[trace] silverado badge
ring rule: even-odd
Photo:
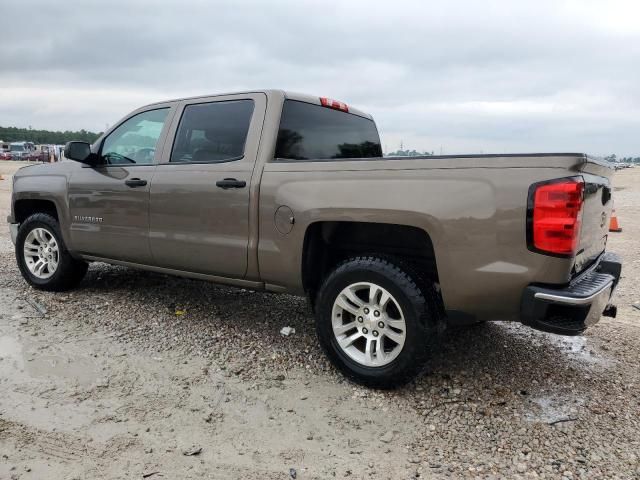
[[[95,223],[100,223],[104,222],[102,217],[86,216],[75,215],[74,217],[74,221],[78,222]]]

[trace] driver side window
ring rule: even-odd
[[[101,152],[101,157],[106,165],[128,165],[137,164],[146,165],[153,164],[156,147],[164,125],[169,108],[163,108],[140,113],[128,119],[108,135],[104,141]]]

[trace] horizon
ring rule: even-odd
[[[434,149],[420,151],[413,147],[407,147],[401,139],[400,143],[396,149],[390,148],[386,145],[382,145],[383,155],[388,156],[402,152],[409,154],[409,156],[416,155],[451,156],[455,156],[456,154],[437,153]],[[6,126],[0,125],[0,130],[13,128],[15,129],[38,132],[45,132],[51,134],[63,134],[68,133],[79,134],[83,132],[88,135],[99,137],[105,132],[101,131],[96,132],[84,129],[69,131],[51,130],[28,127],[29,128],[10,126]],[[632,160],[630,161],[640,160],[640,155],[619,155],[615,152],[605,155],[593,155],[587,152],[579,152],[591,156],[602,158],[606,160],[614,161]],[[30,142],[39,145],[64,145],[55,143],[39,143],[34,140],[29,140],[27,135],[24,139],[16,140],[6,140],[0,136],[0,142],[9,143],[13,143]],[[475,152],[479,155],[493,155],[510,154],[507,152],[498,153],[494,152],[482,152]],[[521,153],[532,154],[545,152],[519,152]],[[546,152],[548,153],[572,153],[570,152]],[[468,154],[458,154],[461,155],[470,155]]]

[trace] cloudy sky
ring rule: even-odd
[[[328,0],[134,1],[65,0],[61,1],[1,0],[0,77],[0,125],[38,128],[102,130],[129,111],[146,103],[170,98],[247,89],[279,88],[336,98],[375,115],[387,151],[396,150],[402,140],[405,147],[448,154],[489,152],[584,151],[595,154],[640,155],[640,2],[635,1],[453,0],[427,1]]]

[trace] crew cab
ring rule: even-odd
[[[36,288],[58,291],[78,286],[91,262],[103,262],[254,289],[308,296],[315,311],[317,337],[333,364],[352,379],[372,387],[390,387],[410,381],[427,362],[430,346],[443,326],[454,319],[475,322],[495,320],[519,321],[534,328],[567,335],[579,334],[605,314],[616,315],[611,299],[622,269],[618,256],[605,251],[612,204],[611,166],[580,153],[566,153],[383,157],[377,128],[371,116],[337,100],[281,91],[268,90],[171,100],[146,106],[127,115],[93,144],[70,142],[65,149],[66,162],[21,168],[14,177],[10,224],[18,265],[26,281]]]

